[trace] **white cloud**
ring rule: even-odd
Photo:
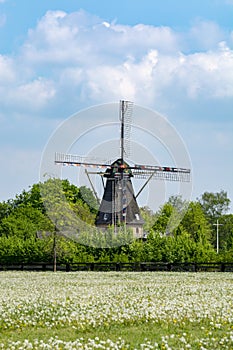
[[[195,53],[197,54],[171,56],[158,54],[155,50],[149,51],[138,63],[134,60],[128,60],[117,66],[106,65],[88,69],[87,71],[84,85],[88,86],[88,95],[94,100],[100,101],[103,98],[107,99],[107,97],[116,98],[117,96],[129,98],[135,100],[139,103],[144,103],[152,105],[153,101],[157,100],[161,94],[166,94],[166,90],[172,90],[175,95],[185,96],[189,98],[222,98],[233,97],[233,52],[227,48],[221,48],[215,52]]]
[[[40,20],[36,28],[29,31],[28,39],[23,48],[23,54],[25,59],[30,62],[36,64],[54,62],[57,64],[81,64],[85,67],[86,66],[101,64],[111,60],[112,64],[117,63],[124,58],[131,56],[138,58],[142,57],[149,48],[155,48],[163,52],[171,52],[176,50],[180,36],[167,27],[157,27],[142,25],[142,24],[131,27],[130,26],[106,23],[94,16],[89,15],[82,11],[72,14],[68,14],[58,11],[54,12],[50,11]]]
[[[194,24],[190,29],[187,35],[188,46],[190,47],[190,43],[196,50],[200,50],[202,51],[206,50],[215,49],[220,41],[222,41],[226,39],[229,33],[225,33],[223,29],[221,29],[217,23],[210,21],[206,21],[198,19],[196,20],[195,20]]]
[[[12,98],[16,104],[18,108],[20,107],[26,109],[31,109],[35,111],[43,107],[55,96],[56,90],[52,82],[48,80],[39,77],[39,78],[31,82],[26,83],[19,86],[10,94],[10,98]]]
[[[169,98],[169,94],[176,96],[178,101],[185,98],[197,99],[228,98],[233,96],[233,53],[228,43],[231,39],[213,22],[196,21],[188,34],[176,32],[169,27],[159,27],[140,24],[133,26],[129,26],[106,22],[102,19],[82,11],[69,14],[63,11],[48,11],[35,28],[29,30],[27,39],[18,56],[10,58],[0,56],[0,75],[2,87],[0,93],[10,97],[7,103],[12,104],[12,108],[22,107],[40,110],[53,102],[65,106],[98,103],[124,98],[153,107],[159,108],[161,101]]]
[[[111,25],[111,24],[105,21],[102,22],[102,23],[105,27],[109,28]]]
[[[190,97],[196,98],[200,96],[208,98],[216,98],[233,97],[233,53],[229,48],[220,46],[220,48],[214,52],[197,53],[185,56],[183,56],[183,61],[179,68],[176,72],[175,77],[179,85],[184,87]]]
[[[115,24],[106,24],[100,19],[91,16],[81,11],[70,15],[63,12],[53,12],[49,11],[42,19],[35,30],[30,32],[28,41],[25,47],[25,54],[28,61],[52,62],[56,65],[71,65],[78,74],[77,78],[83,85],[84,90],[89,90],[91,96],[96,97],[100,95],[121,95],[128,91],[127,95],[134,96],[140,93],[143,87],[144,94],[151,94],[150,89],[158,87],[158,90],[169,84],[174,84],[174,78],[182,79],[179,84],[185,86],[190,96],[196,96],[199,88],[210,97],[211,92],[214,96],[231,96],[232,76],[227,71],[232,70],[232,55],[229,49],[220,50],[216,47],[211,51],[183,55],[184,59],[182,63],[178,53],[182,50],[181,35],[166,27],[154,27],[140,24],[132,27]],[[198,46],[204,48],[208,46],[214,47],[224,37],[223,33],[215,23],[197,21],[190,31],[190,37],[197,42]],[[81,73],[82,69],[86,73]]]
[[[15,77],[14,68],[14,64],[13,60],[5,56],[1,55],[0,56],[0,86],[3,85],[8,84],[8,83],[13,81]]]

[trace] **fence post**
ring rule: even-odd
[[[225,263],[221,263],[221,272],[225,272]]]

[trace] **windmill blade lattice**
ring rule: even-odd
[[[60,164],[64,166],[75,166],[90,167],[105,168],[110,166],[111,165],[111,161],[103,160],[96,158],[83,157],[83,156],[67,154],[63,153],[55,153],[55,164]]]
[[[146,179],[151,176],[151,179],[160,180],[176,181],[189,182],[190,180],[190,169],[181,168],[169,167],[154,166],[144,165],[135,165],[135,167],[132,167],[132,172],[133,176],[137,178]]]
[[[129,101],[120,101],[120,111],[121,131],[121,157],[123,160],[124,156],[129,157],[130,155],[131,150],[130,143],[130,138],[132,121],[133,105],[133,103]]]

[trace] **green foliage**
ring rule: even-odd
[[[0,235],[8,237],[11,236],[16,236],[22,239],[33,238],[35,239],[37,231],[48,231],[52,229],[52,226],[50,221],[42,212],[37,209],[30,207],[25,206],[25,207],[22,206],[15,209],[10,215],[5,217],[1,220],[0,227]]]
[[[219,220],[219,225],[220,223],[219,230],[219,243],[220,251],[226,252],[233,249],[233,214],[228,214],[226,215],[222,215]],[[216,226],[214,230],[215,231],[213,234],[215,238],[214,240],[214,244],[215,244],[216,236]]]
[[[144,221],[144,228],[145,232],[149,232],[150,230],[154,224],[156,218],[156,214],[154,213],[153,212],[148,206],[143,206],[145,207],[140,208],[140,213]]]
[[[91,190],[85,186],[81,186],[79,189],[80,197],[85,204],[86,202],[86,204],[92,213],[97,214],[98,208],[98,203]]]
[[[231,262],[233,254],[233,214],[225,214],[229,205],[229,201],[224,190],[218,194],[205,192],[199,201],[187,203],[178,196],[173,196],[155,214],[147,207],[141,208],[141,214],[145,222],[144,229],[147,233],[147,239],[135,240],[131,230],[123,226],[117,227],[117,233],[113,226],[102,232],[94,226],[97,204],[91,190],[84,186],[78,188],[67,180],[50,179],[45,182],[33,185],[28,191],[23,191],[13,199],[0,203],[0,262],[52,262],[53,258],[54,236],[56,240],[56,254],[58,263],[90,262],[138,262],[142,261],[167,262],[201,262],[222,261]],[[213,225],[212,218],[218,218],[220,225],[219,232],[220,254],[216,255],[216,229]],[[44,238],[39,240],[39,236]]]
[[[216,193],[208,192],[204,192],[199,200],[198,200],[201,205],[204,212],[207,218],[212,222],[217,219],[221,217],[222,215],[226,214],[229,209],[230,201],[230,200],[227,196],[227,192],[226,192],[222,190],[222,191]]]
[[[11,212],[12,211],[12,207],[10,203],[8,202],[4,202],[0,203],[0,221],[4,218],[8,216]]]
[[[195,242],[198,243],[198,242],[203,245],[209,244],[211,236],[210,226],[201,206],[198,202],[190,202],[190,203],[186,212],[181,222],[181,224],[186,231],[189,232],[190,235]]]
[[[219,235],[221,238],[220,250],[225,250],[230,249],[231,244],[232,220],[226,214],[229,209],[230,201],[228,197],[227,198],[227,192],[223,191],[215,193],[209,192],[205,192],[198,201],[201,205],[207,219],[210,224],[211,238],[212,245],[216,248],[217,244],[216,226],[217,220],[219,220],[220,226]]]
[[[172,205],[168,203],[167,203],[161,208],[160,208],[159,212],[158,212],[156,220],[153,226],[154,231],[158,232],[161,235],[168,235],[173,232],[172,231],[171,220],[172,220],[174,209]]]
[[[41,262],[45,261],[47,262],[51,261],[51,250],[47,240],[37,240],[30,238],[24,240],[20,239],[16,236],[7,237],[3,235],[0,239],[0,263],[15,263],[30,262],[28,263],[35,262]]]

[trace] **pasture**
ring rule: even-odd
[[[233,349],[233,273],[210,273],[138,272],[75,272],[67,273],[8,271],[0,274],[0,349],[91,349],[139,349],[143,350],[156,349]]]

